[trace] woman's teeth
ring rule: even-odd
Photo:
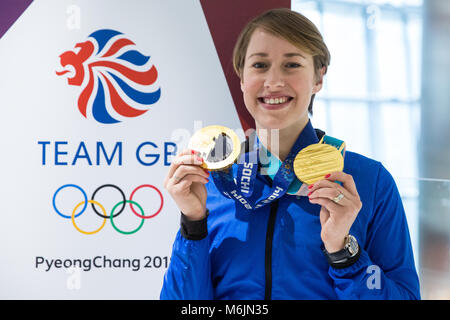
[[[263,98],[264,103],[268,104],[272,104],[272,105],[276,104],[280,104],[284,103],[288,101],[288,97],[281,97],[279,98]]]

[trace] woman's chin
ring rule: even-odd
[[[308,114],[301,116],[300,114],[296,120],[292,116],[284,117],[271,117],[266,115],[262,117],[259,117],[259,121],[255,119],[256,126],[258,129],[277,130],[292,129],[305,126],[309,119]]]
[[[257,128],[260,129],[281,130],[289,126],[289,124],[285,121],[281,121],[277,119],[270,120],[266,118],[262,121],[257,121]]]

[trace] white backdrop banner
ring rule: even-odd
[[[156,0],[136,1],[108,0],[84,1],[42,0],[33,2],[0,40],[0,137],[1,151],[0,164],[1,176],[0,193],[2,201],[0,243],[0,299],[158,299],[164,273],[169,265],[172,244],[179,225],[179,211],[162,185],[173,156],[187,145],[188,138],[202,126],[220,124],[236,130],[241,127],[200,3],[196,1],[164,1]]]

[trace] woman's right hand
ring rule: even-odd
[[[165,179],[164,186],[172,197],[183,214],[190,220],[200,220],[206,217],[206,203],[207,193],[205,185],[208,181],[209,173],[199,166],[203,163],[203,159],[198,156],[196,152],[189,149],[186,149],[177,155],[174,159],[170,167],[167,175]]]

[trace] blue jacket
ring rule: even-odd
[[[415,267],[409,232],[402,202],[394,180],[381,163],[352,152],[346,151],[343,171],[353,176],[363,206],[349,232],[357,239],[361,250],[359,260],[349,267],[337,269],[330,266],[321,249],[322,242],[320,237],[321,227],[319,217],[320,205],[310,204],[308,198],[286,194],[277,201],[253,211],[248,211],[233,200],[225,197],[218,191],[212,179],[207,185],[207,207],[209,211],[206,236],[199,240],[187,240],[179,231],[174,242],[171,262],[165,275],[160,299],[264,299],[269,292],[270,299],[420,299],[419,282]],[[270,180],[258,173],[252,198],[258,199],[270,190]],[[304,146],[318,142],[315,133],[307,136]],[[311,126],[307,126],[304,130],[313,130]],[[234,164],[233,171],[237,169]]]

